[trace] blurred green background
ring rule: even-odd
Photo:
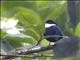
[[[24,31],[21,32],[23,33],[31,36],[34,38],[27,38],[11,37],[10,35],[6,36],[7,34],[4,30],[0,29],[1,30],[0,34],[1,32],[1,40],[6,39],[10,44],[13,48],[17,48],[22,46],[21,43],[23,42],[27,43],[32,44],[34,45],[37,41],[40,37],[41,38],[45,30],[44,27],[44,21],[49,20],[47,19],[51,19],[57,23],[60,27],[65,36],[69,36],[71,38],[69,39],[73,39],[70,42],[74,41],[75,42],[75,39],[78,43],[80,40],[80,39],[77,38],[80,38],[80,1],[70,1],[64,0],[60,1],[56,0],[53,1],[49,0],[51,1],[39,0],[38,1],[36,0],[35,1],[29,0],[30,1],[26,0],[2,0],[1,3],[1,17],[4,17],[9,19],[10,18],[14,18],[19,20],[17,27],[22,26],[24,27]],[[59,57],[55,58],[49,57],[37,58],[39,57],[33,58],[22,58],[20,59],[22,60],[38,60],[36,59],[41,60],[79,60],[80,56],[79,58],[80,54],[74,54],[74,55],[66,57]],[[55,49],[52,51],[42,52],[38,54],[44,54],[48,55],[46,54],[50,55],[53,54],[53,56],[55,52],[52,52],[56,50],[56,52],[59,52]],[[78,45],[74,48],[77,49],[77,53],[80,52],[80,49],[77,48],[80,48],[80,43],[75,44]],[[48,45],[43,43],[49,43],[45,40],[44,39],[41,43],[42,47],[44,45]],[[2,46],[5,48],[6,51],[8,49],[4,47],[6,45]],[[72,46],[76,43],[71,43],[74,44],[70,47],[74,47]],[[60,53],[58,54],[62,54],[64,53]],[[8,44],[7,47],[9,48]],[[5,49],[0,48],[3,50]],[[21,60],[19,59],[17,59],[17,60]],[[66,49],[65,52],[67,51]],[[64,40],[66,40],[65,38]],[[68,47],[69,49],[69,46]]]

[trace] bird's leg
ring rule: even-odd
[[[49,45],[47,46],[54,45],[55,45],[55,42],[49,42]]]

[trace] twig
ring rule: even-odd
[[[5,56],[6,57],[7,56],[18,57],[30,58],[41,57],[54,57],[52,56],[43,55],[39,56],[32,56],[20,55],[14,55],[10,54],[12,55],[8,54],[10,55],[2,55],[0,56]]]
[[[50,50],[54,48],[55,48],[56,43],[55,45],[51,45],[47,47],[43,47],[39,49],[32,50],[23,52],[18,53],[14,55],[1,55],[0,53],[0,56],[6,56],[4,57],[2,58],[4,59],[9,59],[21,56],[22,58],[22,56],[27,57],[23,55],[26,55],[36,53],[37,53]],[[30,56],[29,58],[31,58]]]

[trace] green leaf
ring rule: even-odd
[[[17,7],[19,8],[16,8],[16,11],[14,17],[20,20],[18,21],[26,26],[31,28],[35,30],[38,34],[42,34],[44,31],[44,25],[40,17],[37,13],[30,9],[21,7]]]
[[[64,1],[64,3],[62,4],[62,2],[61,1],[49,1],[48,2],[46,1],[45,3],[43,0],[42,3],[39,2],[39,4],[37,3],[38,5],[37,6],[38,6],[38,9],[39,11],[38,12],[43,20],[47,20],[47,19],[56,19],[57,17],[60,16],[61,13],[64,12],[66,8],[65,7],[66,6],[66,1]],[[43,4],[41,5],[41,4]],[[40,7],[40,8],[39,8]]]
[[[14,14],[15,14],[14,18],[15,17],[19,19],[21,23],[26,24],[24,25],[28,26],[28,24],[32,26],[34,25],[38,25],[42,23],[41,20],[41,19],[37,13],[30,9],[22,7],[18,7],[17,9],[16,7],[16,10]]]
[[[31,28],[28,28],[24,30],[23,33],[33,37],[34,38],[36,39],[34,40],[38,40],[40,37],[35,30]]]
[[[80,37],[80,22],[79,22],[76,27],[75,32],[75,36],[76,36]]]
[[[13,14],[16,7],[21,7],[19,6],[23,7],[26,7],[31,9],[35,9],[35,5],[34,1],[19,1],[21,0],[17,1],[16,0],[14,1],[9,0],[11,1],[5,1],[7,0],[1,2],[1,8],[3,12],[1,12],[3,16],[9,17],[13,15],[11,14]]]
[[[4,31],[0,29],[0,39],[4,38],[6,34],[6,32],[4,32]]]
[[[34,44],[34,41],[36,41],[32,38],[26,38],[14,37],[9,37],[11,36],[7,37],[6,38],[13,47],[18,48],[16,47],[21,47],[22,46],[21,43],[27,43]]]
[[[41,36],[42,35],[43,35],[45,28],[43,23],[42,25],[38,25],[35,27],[32,28]]]

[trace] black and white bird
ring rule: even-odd
[[[53,21],[51,20],[47,20],[45,23],[45,29],[44,36],[51,36],[49,35],[53,36],[52,35],[57,37],[51,37],[45,38],[50,42],[54,42],[58,41],[62,39],[64,34],[62,32],[58,25]]]

